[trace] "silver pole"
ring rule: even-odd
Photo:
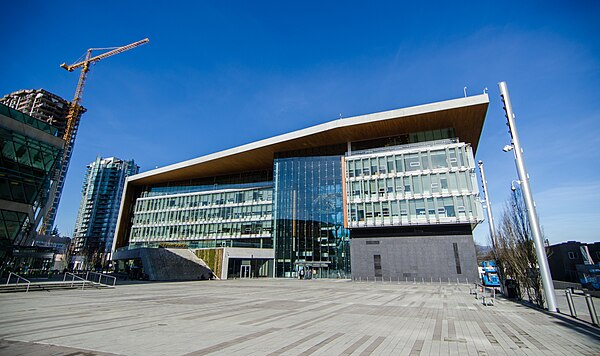
[[[599,323],[595,308],[593,302],[591,295],[586,293],[585,296],[586,301],[590,315],[592,321],[592,325],[599,326]]]
[[[492,245],[492,247],[495,253],[496,247],[496,234],[495,227],[492,214],[491,203],[488,195],[487,182],[485,178],[485,174],[482,160],[479,160],[478,163],[481,175],[482,181],[482,185],[486,207],[489,227]]]
[[[515,122],[515,116],[513,112],[506,82],[500,82],[498,84],[503,102],[510,131],[512,138],[512,142],[516,165],[521,185],[524,200],[533,237],[543,286],[548,306],[549,312],[557,312],[557,306],[552,278],[546,255],[539,223],[534,202],[529,183],[529,176],[526,170],[522,148],[519,139]]]
[[[571,290],[566,288],[565,293],[567,301],[571,316],[577,318],[577,314],[575,309],[571,292]]]

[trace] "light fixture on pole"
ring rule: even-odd
[[[520,185],[522,183],[518,180],[513,180],[511,183],[511,189],[514,193],[516,190],[516,188],[515,183]]]
[[[556,300],[553,283],[549,267],[536,210],[529,183],[529,177],[527,173],[523,156],[523,151],[519,139],[515,122],[515,116],[513,112],[506,82],[498,83],[504,107],[512,140],[511,145],[503,147],[504,152],[513,151],[523,197],[526,208],[530,226],[532,232],[539,268],[548,308],[549,312],[557,312]]]

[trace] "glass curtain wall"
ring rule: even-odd
[[[191,247],[209,247],[220,246],[272,248],[272,185],[270,182],[252,187],[245,185],[241,188],[235,189],[233,184],[226,189],[222,189],[170,195],[163,191],[156,195],[150,194],[136,200],[133,223],[130,239],[131,244],[137,246],[146,246],[163,242],[173,242],[184,243]]]
[[[41,211],[44,201],[44,195],[50,183],[50,177],[62,151],[60,147],[53,146],[40,141],[0,127],[0,200],[15,202],[32,206],[36,215]],[[0,246],[10,246],[14,243],[19,244],[24,236],[21,232],[25,233],[27,229],[22,229],[27,220],[27,214],[7,211],[5,206],[0,215]],[[23,114],[23,118],[39,121]]]
[[[346,157],[347,167],[346,175],[349,223],[350,227],[364,227],[466,223],[476,224],[482,221],[483,217],[475,171],[473,154],[470,145],[453,140],[442,140],[429,143],[391,147],[365,151],[353,152],[351,156]]]
[[[350,275],[349,231],[344,228],[344,224],[341,156],[326,156],[322,157],[309,157],[276,159],[274,165],[274,187],[275,239],[276,277],[295,277],[302,270],[305,277],[320,278],[344,278]]]

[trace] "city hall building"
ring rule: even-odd
[[[476,280],[477,269],[472,230],[483,218],[474,160],[489,102],[487,94],[468,97],[336,120],[128,177],[125,185],[113,247],[113,259],[118,262],[137,260],[141,268],[152,269],[155,262],[165,269],[165,260],[156,261],[140,252],[155,249],[187,249],[205,261],[219,278],[264,276],[290,278],[301,275],[319,278],[346,278],[408,280]]]

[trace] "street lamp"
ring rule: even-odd
[[[522,183],[518,180],[513,180],[511,183],[511,189],[514,193],[516,190],[516,188],[515,183],[520,185]]]
[[[515,116],[513,112],[506,82],[498,83],[510,132],[512,139],[511,145],[504,146],[504,152],[513,151],[523,196],[532,233],[542,282],[548,306],[549,312],[557,312],[556,300],[552,278],[542,238],[541,230],[538,219],[534,202],[529,183],[529,176],[526,170],[523,154],[523,150],[520,143],[515,122]]]

